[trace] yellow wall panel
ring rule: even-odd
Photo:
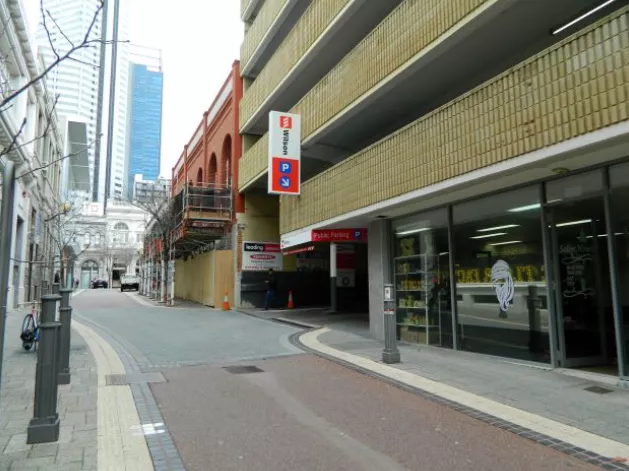
[[[241,126],[246,123],[265,100],[281,82],[315,42],[333,20],[351,0],[314,0],[270,59],[251,86],[244,94],[240,104],[240,120]]]
[[[303,184],[301,197],[281,197],[280,216],[281,233],[286,233],[462,174],[626,120],[628,113],[626,101],[620,101],[620,94],[626,98],[629,81],[629,7],[625,7],[582,31],[438,109]],[[381,166],[385,155],[388,165]],[[360,179],[357,186],[355,176]]]
[[[270,27],[275,21],[278,15],[283,8],[290,0],[265,0],[253,23],[246,33],[241,46],[240,60],[241,62],[241,69],[245,67],[258,46],[268,31]]]

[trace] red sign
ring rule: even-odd
[[[300,160],[288,159],[277,157],[272,157],[272,174],[271,188],[273,192],[282,193],[291,193],[298,194],[300,190]]]
[[[280,128],[291,129],[292,129],[292,117],[290,116],[283,115],[281,116],[280,117]]]
[[[363,241],[367,240],[367,229],[331,229],[329,230],[313,230],[311,238],[312,242],[342,242]]]
[[[284,251],[283,254],[284,256],[291,255],[301,253],[314,251],[316,246],[312,245],[310,246],[296,249],[292,250]]]

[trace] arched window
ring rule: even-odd
[[[232,140],[230,135],[227,135],[224,140],[222,152],[222,160],[225,166],[225,172],[224,184],[228,189],[231,185],[231,169],[232,147]]]
[[[201,186],[203,183],[203,170],[200,168],[199,167],[197,174],[197,186]]]
[[[124,243],[128,243],[129,235],[129,231],[128,227],[125,223],[119,222],[114,227],[114,242]]]
[[[208,182],[211,184],[215,184],[217,180],[217,159],[216,154],[212,153],[211,157],[210,158],[208,174]]]

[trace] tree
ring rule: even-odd
[[[145,241],[151,243],[156,240],[161,241],[161,253],[157,254],[149,254],[145,253],[144,257],[148,258],[152,256],[160,259],[161,280],[160,299],[165,301],[166,295],[166,289],[165,285],[166,275],[166,263],[169,259],[171,255],[170,249],[171,233],[176,227],[176,213],[174,203],[170,196],[171,189],[169,180],[159,180],[154,183],[147,183],[138,194],[134,194],[133,188],[129,188],[127,192],[129,203],[145,211],[149,216],[145,237]],[[144,278],[150,274],[144,273]]]
[[[59,263],[60,280],[65,286],[66,274],[69,263],[79,257],[83,251],[90,247],[90,243],[86,244],[78,253],[74,252],[71,247],[77,240],[78,237],[85,233],[87,227],[83,224],[80,224],[81,220],[82,210],[81,206],[75,200],[74,204],[70,203],[63,203],[57,212],[52,214],[48,214],[44,220],[47,229],[50,235],[54,251],[54,256],[49,267],[49,279],[53,279],[55,266],[54,259],[58,257]],[[100,233],[98,228],[91,232]]]
[[[103,48],[112,41],[107,41],[101,37],[94,37],[93,31],[104,7],[104,0],[99,0],[98,5],[93,14],[86,32],[78,42],[69,38],[60,27],[57,21],[45,7],[44,0],[40,0],[41,25],[50,47],[53,59],[34,75],[30,76],[20,85],[15,85],[7,78],[0,81],[0,113],[4,113],[11,109],[22,95],[45,80],[46,76],[63,62],[70,60],[82,62],[75,57],[78,51],[96,47]],[[3,147],[0,153],[0,159],[23,147],[45,138],[50,131],[50,124],[55,113],[59,95],[52,100],[52,105],[46,110],[47,116],[45,127],[37,131],[33,138],[24,141],[23,135],[28,123],[28,116],[23,117],[17,129],[12,130],[8,145]],[[13,18],[11,14],[0,26],[0,41],[7,41]],[[0,55],[0,62],[4,68],[11,63],[11,55],[16,52],[15,45]],[[61,48],[56,45],[53,37],[63,37],[67,43],[65,48]],[[31,168],[22,176],[50,166],[52,161],[35,169]],[[68,158],[76,154],[61,157]]]

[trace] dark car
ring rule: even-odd
[[[100,288],[104,288],[104,289],[108,288],[108,283],[106,280],[100,279],[96,279],[92,281],[91,286],[94,289]]]
[[[121,291],[124,291],[128,289],[139,291],[139,285],[140,281],[138,276],[130,275],[123,275],[121,278]]]

